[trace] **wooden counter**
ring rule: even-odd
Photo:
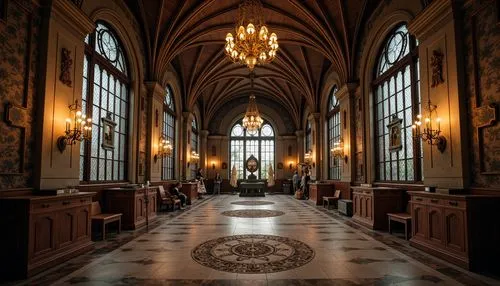
[[[187,200],[186,204],[191,205],[193,200],[197,199],[198,197],[198,183],[196,182],[183,182],[182,185],[181,192],[185,194],[187,196]]]
[[[93,248],[93,243],[91,239],[91,207],[93,192],[79,192],[81,193],[58,195],[46,195],[42,196],[32,195],[0,198],[0,228],[3,232],[0,236],[0,279],[21,278],[27,277],[72,258]]]
[[[406,192],[402,189],[386,187],[351,187],[353,194],[353,205],[354,211],[352,219],[356,222],[372,229],[385,230],[388,228],[388,224],[387,213],[398,213],[404,211],[403,202],[403,193]]]
[[[105,190],[106,204],[105,212],[110,213],[122,213],[122,229],[136,229],[146,225],[146,215],[149,222],[150,223],[154,222],[157,217],[157,187],[150,187],[149,189],[145,188],[113,188]],[[148,199],[148,207],[146,211],[146,199]]]
[[[334,184],[322,183],[311,183],[309,186],[309,200],[313,201],[317,205],[322,205],[323,203],[323,196],[334,196],[335,190]]]
[[[500,267],[498,267],[498,257],[500,257],[500,221],[498,217],[498,210],[500,206],[500,196],[458,195],[448,195],[425,192],[408,192],[411,198],[412,232],[411,245],[422,250],[465,268],[472,270],[490,271],[496,274],[500,274]]]

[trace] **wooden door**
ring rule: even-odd
[[[86,206],[80,207],[75,210],[75,218],[76,224],[75,228],[76,232],[75,237],[75,241],[79,241],[86,240],[90,239],[91,233],[90,207],[90,205]]]
[[[59,248],[70,247],[75,238],[76,230],[75,225],[76,227],[76,219],[75,215],[76,213],[74,208],[70,208],[68,209],[64,209],[60,211],[57,215],[57,222],[56,227],[57,227],[56,231],[58,235],[57,247]]]
[[[455,209],[447,208],[444,212],[445,218],[444,222],[445,226],[445,232],[446,236],[445,241],[446,247],[451,250],[464,253],[467,251],[466,245],[466,241],[465,237],[466,233],[465,218],[464,211],[459,209]]]
[[[444,238],[443,231],[444,231],[443,226],[443,212],[441,207],[433,206],[428,206],[428,239],[433,242],[439,244],[443,243]]]
[[[55,250],[56,246],[55,227],[56,221],[56,217],[55,213],[45,213],[41,214],[34,214],[31,218],[29,242],[30,240],[29,251],[29,260],[35,260],[41,258],[48,255]]]
[[[427,239],[427,233],[426,229],[427,219],[427,210],[425,205],[412,202],[411,204],[412,216],[412,237],[416,239],[425,240]]]

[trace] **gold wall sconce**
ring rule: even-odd
[[[164,138],[165,137],[160,137],[158,147],[158,151],[156,155],[155,153],[154,159],[155,163],[158,159],[159,158],[164,158],[170,156],[172,156],[173,151],[173,147],[170,141]]]
[[[342,138],[339,138],[341,139],[337,142],[335,142],[333,148],[329,151],[331,151],[331,155],[335,158],[343,159],[346,164],[348,161],[348,157],[344,152],[344,143]]]
[[[190,158],[190,162],[194,164],[198,163],[199,159],[199,155],[196,151],[192,151],[191,154]]]
[[[315,167],[315,162],[312,161],[312,150],[308,150],[304,155],[304,162],[309,165],[312,165],[312,167]]]
[[[289,170],[292,170],[294,163],[294,161],[290,161],[288,162],[289,166]]]
[[[424,142],[425,141],[430,145],[436,145],[438,150],[443,153],[446,148],[447,139],[441,134],[440,126],[441,120],[437,115],[437,105],[432,105],[430,100],[429,100],[426,108],[427,114],[422,123],[422,115],[417,115],[417,119],[412,127],[413,131],[413,138],[417,139],[421,138]],[[422,132],[422,125],[424,125]]]
[[[216,166],[216,162],[215,161],[211,161],[212,170],[215,170]]]
[[[64,151],[67,145],[74,145],[77,141],[90,140],[91,138],[92,126],[92,122],[91,118],[87,118],[81,111],[81,106],[76,99],[75,103],[68,106],[71,115],[74,119],[66,118],[65,123],[66,121],[65,135],[58,137],[57,142],[57,146],[61,153]]]

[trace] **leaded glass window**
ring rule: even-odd
[[[128,161],[127,152],[129,128],[129,78],[127,72],[125,57],[121,43],[112,29],[103,22],[98,22],[96,30],[85,38],[85,49],[82,97],[82,108],[92,119],[92,141],[80,144],[80,180],[89,182],[104,181],[123,181],[127,179],[127,169]],[[103,118],[108,118],[116,124],[114,131],[114,146],[103,147]]]
[[[252,155],[254,155],[260,163],[259,170],[255,175],[260,179],[267,179],[269,166],[272,166],[273,170],[275,170],[274,161],[275,163],[275,135],[274,130],[269,123],[265,122],[259,131],[250,133],[246,131],[240,123],[236,123],[232,128],[230,134],[231,141],[230,146],[230,162],[229,175],[231,175],[232,166],[236,166],[238,175],[238,179],[246,179],[250,173],[244,169],[246,160]]]
[[[174,107],[173,94],[170,86],[165,87],[165,94],[163,108],[163,115],[162,136],[167,140],[169,140],[173,147],[172,155],[164,157],[162,160],[162,180],[174,180],[174,166],[176,150],[175,149],[175,111]]]
[[[375,125],[375,146],[376,178],[380,181],[411,182],[421,180],[422,153],[420,144],[412,139],[412,124],[414,115],[419,113],[420,101],[418,63],[418,57],[415,39],[409,35],[406,25],[402,24],[395,29],[387,38],[378,57],[378,63],[373,84]],[[388,125],[394,119],[401,119],[401,130],[395,135],[401,138],[401,147],[390,151],[390,137]]]
[[[330,151],[335,147],[335,143],[339,142],[341,138],[340,109],[340,105],[337,99],[336,94],[338,90],[337,86],[334,86],[331,92],[328,105],[329,109],[327,116],[328,139],[328,171],[329,169],[328,175],[329,179],[336,180],[340,180],[340,170],[341,172],[340,164],[341,160],[333,156]]]

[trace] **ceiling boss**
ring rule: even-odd
[[[269,30],[265,25],[263,17],[263,8],[262,3],[258,0],[243,0],[239,7],[239,14],[235,30],[235,38],[231,32],[226,35],[225,53],[233,62],[247,65],[250,70],[254,69],[255,65],[270,63],[275,58],[278,47],[277,35],[274,33],[269,34]]]

